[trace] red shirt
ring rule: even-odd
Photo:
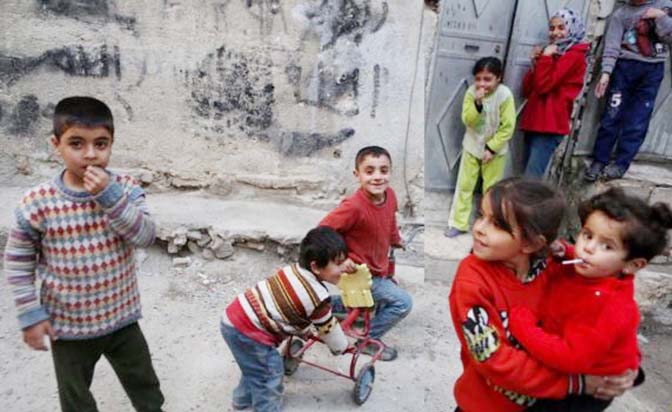
[[[586,43],[579,43],[568,49],[562,56],[540,56],[537,60],[534,68],[530,69],[526,74],[523,81],[523,96],[528,99],[519,123],[520,129],[524,131],[564,135],[568,134],[570,130],[570,119],[574,101],[582,89],[586,67],[586,55],[590,46]]]
[[[366,263],[374,276],[389,276],[389,252],[391,246],[399,246],[402,242],[396,222],[397,201],[394,192],[391,188],[387,188],[385,194],[385,201],[379,205],[374,204],[366,195],[364,190],[360,188],[353,194],[345,199],[320,222],[318,226],[330,226],[343,236],[348,248],[348,257],[358,264]]]
[[[634,296],[634,276],[598,278],[586,278],[575,273],[574,266],[565,268],[553,283],[540,311],[541,327],[536,326],[536,317],[524,310],[514,310],[511,317],[511,330],[514,336],[526,349],[533,356],[551,367],[567,373],[577,373],[597,375],[615,375],[623,373],[627,369],[638,369],[641,358],[637,342],[637,331],[639,324],[640,315]]]
[[[483,261],[472,254],[462,260],[456,273],[449,297],[450,308],[455,330],[461,343],[461,357],[463,372],[455,384],[454,393],[458,405],[465,412],[495,411],[500,412],[518,412],[529,406],[533,398],[562,398],[579,391],[579,378],[555,371],[529,355],[512,339],[508,329],[508,318],[510,310],[515,306],[523,306],[536,313],[540,306],[550,280],[560,265],[549,259],[545,270],[536,277],[526,283],[521,282],[510,269],[500,263]]]

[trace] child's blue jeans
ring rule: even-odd
[[[258,342],[244,335],[235,328],[220,322],[221,334],[229,347],[241,371],[241,377],[238,385],[233,391],[233,403],[240,408],[251,406],[255,412],[279,412],[282,408],[283,377],[284,373],[283,359],[276,348]]]
[[[525,143],[524,154],[524,175],[528,177],[535,177],[539,178],[543,177],[552,155],[557,147],[563,139],[562,135],[533,132],[525,132],[524,139]]]
[[[664,76],[664,62],[650,63],[633,60],[619,59],[611,75],[607,96],[606,106],[603,112],[594,148],[594,160],[604,164],[608,164],[613,149],[616,144],[615,164],[623,170],[627,170],[645,139],[653,111],[657,93]]]
[[[409,293],[396,284],[389,277],[374,276],[371,292],[375,303],[376,311],[375,317],[371,320],[369,337],[377,339],[380,338],[400,321],[409,314],[412,308],[412,299]],[[332,310],[335,312],[346,312],[344,307],[340,296],[333,295],[331,298]]]

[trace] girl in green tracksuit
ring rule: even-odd
[[[486,57],[477,61],[473,69],[474,81],[465,94],[462,112],[462,120],[466,128],[462,146],[463,147],[454,197],[449,220],[449,227],[445,234],[449,237],[455,237],[468,231],[473,202],[473,193],[479,177],[483,180],[483,193],[502,178],[508,150],[508,143],[514,132],[516,117],[515,103],[511,90],[501,83],[503,67],[501,61],[495,57]]]

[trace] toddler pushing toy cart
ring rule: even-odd
[[[374,303],[371,291],[372,277],[367,265],[358,265],[358,270],[352,274],[344,274],[338,285],[341,292],[343,303],[347,310],[347,317],[341,323],[341,327],[346,335],[356,340],[356,345],[348,347],[343,354],[348,354],[352,356],[348,374],[302,359],[305,352],[317,342],[323,342],[317,335],[309,335],[305,341],[291,336],[286,343],[283,355],[284,360],[285,376],[291,376],[296,370],[301,362],[325,371],[354,381],[353,401],[358,405],[362,405],[368,398],[372,390],[375,377],[374,363],[382,356],[384,345],[378,340],[369,337],[370,318]],[[357,371],[357,364],[360,356],[367,345],[376,348],[370,360]],[[363,328],[353,327],[353,323],[362,315],[364,322]]]

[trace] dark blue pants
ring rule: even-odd
[[[614,146],[616,145],[615,164],[626,171],[645,139],[658,90],[664,76],[664,63],[649,63],[632,60],[625,60],[619,59],[612,73],[607,94],[606,106],[603,112],[594,148],[594,160],[605,164],[609,162]]]
[[[550,160],[555,150],[562,140],[564,136],[560,135],[534,132],[525,132],[524,139],[525,144],[524,151],[524,176],[531,177],[542,178],[548,166]]]

